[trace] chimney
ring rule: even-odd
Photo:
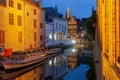
[[[42,8],[42,0],[39,0],[39,7]]]

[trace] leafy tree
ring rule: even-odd
[[[91,17],[88,18],[85,24],[86,29],[88,37],[90,40],[94,40],[95,38],[95,29],[97,20],[96,15],[96,11],[93,11]]]

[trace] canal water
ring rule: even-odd
[[[85,64],[79,64],[81,65],[73,68],[72,68],[68,65],[69,63],[68,58],[68,54],[72,52],[74,50],[72,49],[68,49],[66,50],[62,53],[58,55],[49,57],[50,58],[46,58],[46,60],[44,62],[38,63],[28,67],[22,68],[24,69],[17,70],[6,72],[4,71],[0,72],[0,80],[87,80],[86,78],[86,74],[89,69],[89,66]],[[75,63],[74,61],[73,66]]]

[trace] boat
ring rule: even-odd
[[[53,54],[59,52],[60,52],[59,48],[58,50],[47,50],[40,52],[42,51],[39,51],[31,53],[24,54],[20,55],[22,54],[18,55],[14,55],[11,57],[4,57],[0,58],[0,69],[9,70],[22,68],[27,66],[35,64],[41,62],[45,60],[47,55]]]
[[[16,57],[18,58],[14,58],[12,57],[10,58],[4,57],[4,59],[1,63],[2,67],[6,70],[16,69],[20,68],[34,64],[42,61],[45,59],[46,54],[42,53],[36,53],[32,54],[29,54],[17,57],[19,56]],[[21,59],[21,57],[22,57],[22,58]]]

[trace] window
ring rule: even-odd
[[[17,9],[21,10],[21,6],[22,7],[20,3],[17,4]]]
[[[18,42],[22,42],[22,32],[18,32]]]
[[[19,14],[18,17],[18,26],[22,26],[22,18]]]
[[[65,32],[66,30],[66,25],[65,27]]]
[[[43,38],[43,37],[44,36],[40,35],[40,39],[42,42]]]
[[[52,33],[49,34],[49,39],[52,40]]]
[[[9,24],[12,25],[14,24],[14,15],[11,13],[9,13]]]
[[[34,19],[34,27],[35,29],[37,25],[36,24],[36,19]]]
[[[64,29],[64,25],[62,23],[62,32]]]
[[[9,5],[10,7],[14,7],[14,1],[13,0],[9,0]]]
[[[5,42],[5,34],[4,30],[0,30],[0,44],[4,44]]]
[[[27,16],[29,16],[29,12],[27,12]]]
[[[40,23],[40,27],[42,30],[43,26],[43,23]]]
[[[34,15],[36,15],[36,9],[34,9]]]
[[[58,30],[58,23],[56,23],[56,30]]]
[[[38,40],[37,39],[37,35],[35,31],[34,33],[34,41]]]
[[[61,30],[61,24],[59,24],[59,30]]]
[[[54,37],[54,39],[57,40],[57,34],[55,32]]]

